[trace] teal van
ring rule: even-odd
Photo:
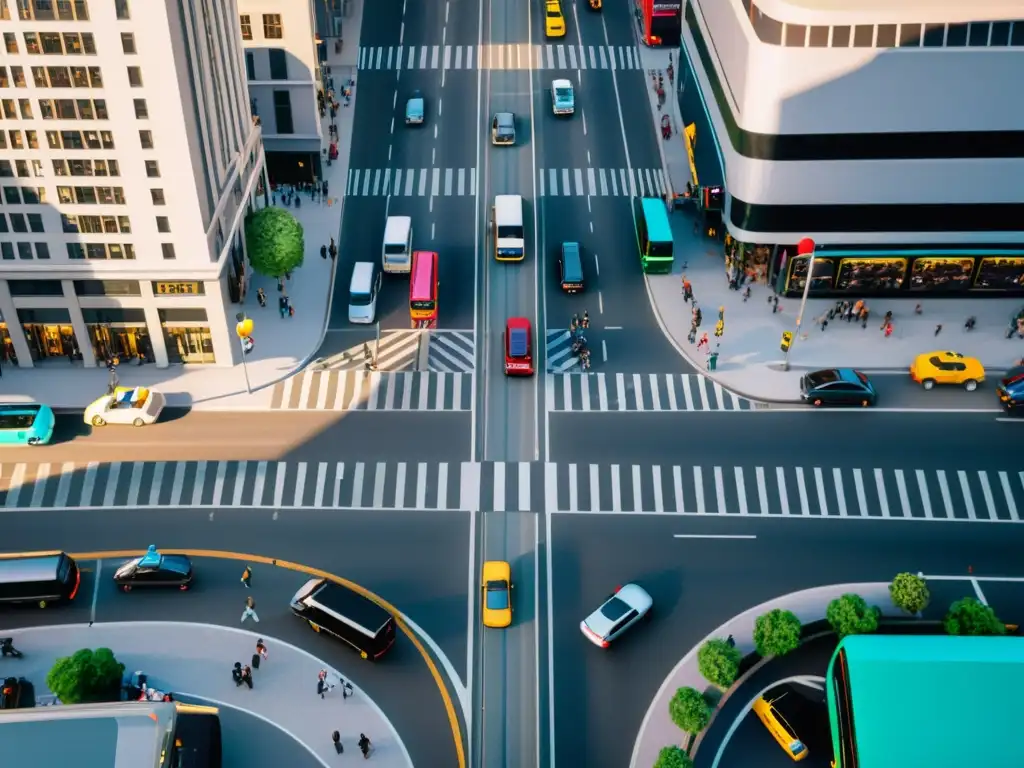
[[[24,404],[0,404],[0,445],[45,445],[51,440],[54,429],[55,419],[52,409],[48,405],[33,403]]]
[[[566,242],[562,244],[556,266],[559,284],[564,292],[571,294],[584,291],[584,282],[583,269],[580,244],[573,242]]]

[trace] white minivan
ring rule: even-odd
[[[523,222],[523,198],[519,195],[496,195],[492,212],[492,220],[495,254],[496,261],[522,261],[525,256],[525,236]]]
[[[407,216],[389,216],[386,221],[382,255],[382,264],[384,272],[393,273],[409,273],[411,268],[412,240],[412,229],[411,218]]]
[[[355,262],[351,280],[348,313],[349,322],[355,324],[372,324],[375,320],[376,306],[382,282],[382,276],[375,263],[369,262]]]

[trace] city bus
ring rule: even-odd
[[[636,11],[637,19],[641,26],[641,36],[645,45],[653,47],[660,46],[679,46],[681,41],[682,7],[682,0],[634,0]]]
[[[438,252],[414,251],[412,258],[412,264],[410,278],[409,300],[410,314],[414,327],[422,322],[431,325],[436,324],[438,313]]]
[[[636,235],[642,270],[646,273],[670,273],[673,265],[673,238],[664,201],[657,198],[634,198],[634,214]]]
[[[52,409],[47,405],[35,403],[27,403],[21,404],[8,403],[0,405],[0,444],[17,445],[45,445],[51,440],[54,429],[55,419]]]

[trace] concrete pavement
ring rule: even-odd
[[[326,701],[314,695],[317,671],[327,667],[330,679],[348,678],[347,670],[337,670],[325,661],[276,638],[239,629],[174,622],[133,622],[62,626],[58,632],[51,628],[25,628],[10,630],[26,655],[19,663],[19,674],[34,682],[38,696],[45,689],[45,677],[56,658],[70,655],[80,648],[110,647],[126,668],[126,675],[138,669],[148,674],[151,687],[217,706],[244,711],[293,737],[297,756],[303,749],[316,756],[322,765],[333,765],[338,759],[331,741],[331,732],[339,730],[348,755],[356,752],[360,732],[368,735],[372,742],[374,763],[396,768],[413,764],[400,736],[377,705],[356,687],[352,698],[342,701],[336,689]],[[249,662],[258,636],[268,645],[269,657],[254,674],[254,689],[236,687],[229,675],[233,661]]]

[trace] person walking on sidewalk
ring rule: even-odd
[[[332,742],[335,750],[337,754],[341,754],[344,752],[344,748],[342,744],[340,735],[339,731],[335,730],[332,734]]]
[[[942,330],[942,324],[937,324],[935,328],[934,335],[936,337],[939,335]]]
[[[709,339],[706,331],[701,337],[697,345],[697,350],[700,351],[705,348],[709,348]]]
[[[328,252],[332,260],[336,258],[338,250],[333,237],[331,237],[329,247]]]
[[[261,661],[266,659],[268,655],[267,650],[261,637],[257,640],[255,652],[253,654],[251,664],[254,669],[258,670],[260,667]]]
[[[322,245],[320,249],[320,254],[322,259],[326,260],[328,255],[328,249],[326,245]]]
[[[247,589],[251,589],[251,581],[252,573],[251,568],[247,565],[244,569],[240,581]]]
[[[893,317],[893,312],[890,310],[885,313],[882,325],[879,329],[884,331],[886,327],[891,321]]]
[[[364,758],[367,759],[372,751],[372,744],[368,738],[364,733],[360,733],[360,737],[358,743],[359,748]]]
[[[244,684],[251,690],[253,689],[253,680],[252,671],[249,666],[244,666],[241,671],[241,678]]]
[[[252,596],[247,596],[245,603],[245,608],[241,616],[241,620],[242,624],[247,618],[251,617],[255,623],[259,623],[259,618],[255,610],[255,601]]]
[[[335,686],[327,682],[327,670],[322,668],[318,674],[317,692],[320,696],[321,700],[325,698],[325,694]]]

